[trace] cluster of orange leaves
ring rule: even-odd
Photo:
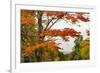
[[[65,14],[65,12],[61,12],[49,11],[48,13],[47,11],[47,16],[49,16],[55,18],[62,18]]]
[[[21,24],[29,25],[35,23],[35,18],[33,14],[33,11],[31,10],[21,10]]]
[[[72,15],[74,14],[67,14],[66,17],[67,19],[72,21],[74,23],[78,22],[78,20],[80,20],[84,22],[88,22],[89,20],[89,18],[84,16],[84,14],[78,13],[76,14]]]
[[[50,36],[53,36],[51,37],[55,36],[59,36],[63,37],[68,36],[72,36],[72,37],[80,35],[78,34],[80,33],[71,28],[65,28],[63,29],[51,29],[43,32],[43,34]]]
[[[84,16],[84,13],[80,13],[76,12],[76,13],[65,12],[51,11],[44,11],[47,15],[48,17],[55,18],[61,18],[65,17],[67,20],[71,20],[73,24],[74,23],[78,22],[78,20],[80,20],[84,22],[88,22],[89,20],[89,18]],[[27,24],[27,25],[35,23],[36,20],[34,15],[34,11],[32,10],[21,10],[21,24]]]
[[[25,56],[30,56],[34,50],[38,49],[47,48],[51,49],[51,50],[55,49],[58,50],[59,48],[55,42],[51,41],[44,41],[42,42],[38,44],[38,43],[32,46],[26,47],[25,46],[24,53]]]
[[[74,13],[62,12],[56,12],[50,11],[52,12],[47,12],[47,16],[55,18],[61,18],[66,17],[67,20],[71,20],[73,24],[74,23],[78,22],[78,20],[80,20],[84,22],[88,22],[89,20],[89,18],[84,16],[84,13]]]

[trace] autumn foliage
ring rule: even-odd
[[[35,23],[35,18],[33,14],[33,11],[27,10],[21,10],[21,24],[26,24],[27,25]]]
[[[20,19],[21,17],[20,23],[21,21],[21,62],[33,62],[50,61],[56,61],[67,60],[71,58],[72,54],[70,55],[63,55],[63,53],[58,50],[61,49],[55,41],[51,39],[46,39],[46,37],[50,37],[50,38],[59,36],[60,37],[64,40],[66,41],[67,40],[68,42],[68,38],[65,37],[70,37],[68,36],[75,38],[73,37],[77,37],[78,38],[80,34],[81,33],[71,28],[67,28],[67,25],[66,28],[62,29],[51,29],[52,27],[53,26],[62,19],[63,21],[64,19],[67,23],[68,20],[71,21],[72,24],[76,24],[80,22],[80,21],[84,22],[88,22],[90,21],[88,17],[84,15],[89,13],[85,13],[79,12],[81,13],[76,12],[72,13],[74,12],[65,12],[61,11],[63,12],[57,11],[41,11],[35,10],[37,11],[33,10],[21,10],[20,12],[21,14]],[[82,56],[83,56],[82,52],[81,55]],[[81,50],[80,51],[81,53]]]
[[[54,36],[59,36],[63,37],[70,36],[74,37],[79,35],[79,32],[78,32],[73,29],[69,28],[65,28],[61,30],[59,29],[53,29],[42,32],[46,35],[48,35],[53,37]]]

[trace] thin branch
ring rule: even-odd
[[[48,22],[46,27],[45,27],[44,31],[48,28],[49,24],[55,19],[53,17],[52,19],[48,19]]]
[[[59,18],[54,22],[53,23],[48,29],[49,29],[59,20],[61,20]]]

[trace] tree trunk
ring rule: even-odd
[[[43,40],[43,36],[39,35],[41,34],[43,29],[42,20],[43,12],[42,11],[38,11],[37,13],[38,17],[37,15],[38,23],[38,42],[41,42]]]

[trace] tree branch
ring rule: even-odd
[[[48,28],[49,24],[55,19],[53,18],[49,20],[48,18],[48,22],[46,27],[45,27],[44,31]]]
[[[59,20],[61,20],[59,18],[54,22],[53,23],[48,29],[49,29]]]

